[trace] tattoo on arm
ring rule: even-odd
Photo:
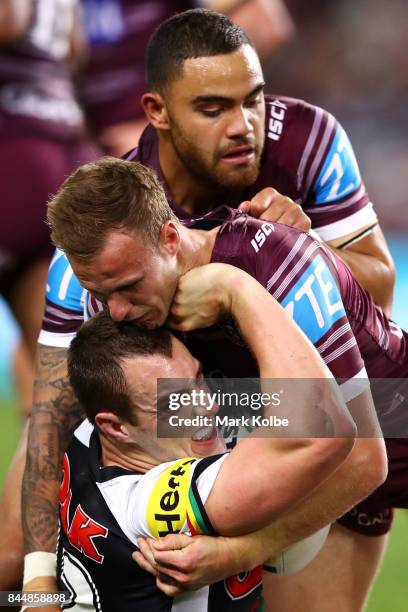
[[[61,474],[62,457],[68,446],[75,428],[85,415],[73,393],[68,380],[65,349],[40,346],[38,351],[36,379],[34,385],[34,401],[29,427],[28,438],[27,461],[23,478],[22,495],[22,521],[26,554],[35,551],[55,552],[58,518],[58,497]]]

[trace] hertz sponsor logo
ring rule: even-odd
[[[196,460],[196,458],[185,458],[174,463],[165,470],[153,488],[146,510],[146,516],[147,524],[154,538],[161,538],[169,534],[180,532],[186,520],[186,513],[188,496],[190,485],[191,466]]]

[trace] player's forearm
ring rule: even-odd
[[[347,249],[338,249],[332,247],[333,251],[346,262],[352,271],[355,277],[366,290],[373,296],[374,300],[383,310],[390,317],[393,300],[393,295],[395,280],[395,269],[392,260],[381,260],[371,255]]]
[[[206,509],[217,531],[227,535],[240,534],[263,526],[295,505],[335,471],[346,458],[353,447],[355,428],[344,402],[329,375],[326,367],[315,349],[284,310],[261,285],[246,275],[231,272],[227,281],[231,298],[230,311],[235,317],[260,367],[261,377],[284,379],[291,378],[291,387],[300,387],[293,378],[301,378],[302,388],[297,388],[294,393],[286,386],[284,405],[278,413],[279,417],[287,416],[294,406],[283,436],[278,430],[274,436],[270,427],[263,427],[237,445],[223,465],[206,505]],[[336,436],[326,437],[327,414],[331,416]],[[270,398],[270,385],[277,384],[272,380],[261,380],[262,388]],[[309,433],[307,419],[312,416],[319,433]]]
[[[187,540],[187,544],[179,541],[182,536],[169,536],[158,542],[153,543],[154,554],[152,559],[150,547],[143,542],[139,543],[145,557],[137,560],[147,571],[159,571],[163,574],[168,574],[184,590],[194,589],[223,579],[228,576],[249,570],[266,561],[291,545],[313,534],[324,526],[334,521],[378,485],[385,476],[385,470],[378,453],[377,440],[359,440],[353,452],[339,470],[299,505],[287,512],[259,531],[237,537],[220,537],[214,538],[203,536]],[[174,583],[159,586],[169,594],[174,595]]]
[[[0,7],[0,42],[4,43],[8,43],[23,35],[28,26],[33,6],[33,0],[1,0]]]
[[[61,477],[61,468],[62,458],[77,424],[83,417],[83,412],[73,394],[68,381],[66,366],[66,350],[40,346],[38,351],[37,370],[34,391],[34,404],[29,426],[27,460],[23,478],[22,497],[22,522],[26,554],[35,551],[55,552],[58,517],[58,496]]]

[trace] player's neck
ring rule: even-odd
[[[105,436],[100,435],[101,445],[101,462],[104,467],[113,466],[118,466],[128,470],[144,473],[156,466],[159,463],[141,449],[135,445],[126,444],[111,440]]]
[[[181,272],[183,274],[196,267],[204,265],[210,262],[212,253],[218,232],[220,228],[218,227],[208,231],[185,228],[182,224],[179,229],[181,238],[181,243],[179,257]]]
[[[217,199],[221,204],[224,198],[221,192],[218,197],[214,187],[202,182],[187,171],[185,166],[179,158],[174,150],[172,144],[163,138],[159,138],[159,157],[161,169],[170,192],[176,204],[189,214],[194,214],[198,215],[207,213],[217,205]]]

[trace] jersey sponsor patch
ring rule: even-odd
[[[311,341],[315,343],[327,333],[335,322],[346,315],[339,290],[331,273],[321,255],[317,255],[313,261],[306,269],[290,290],[281,303]]]
[[[75,311],[83,312],[83,303],[85,291],[74,274],[68,260],[62,250],[56,249],[49,268],[46,290],[46,296],[48,300],[56,305]]]
[[[287,110],[287,106],[279,100],[277,99],[272,101],[270,108],[270,114],[268,124],[268,132],[267,134],[269,139],[276,141],[280,139],[283,131],[285,115]]]
[[[171,533],[179,533],[183,527],[186,521],[188,495],[190,487],[192,464],[196,462],[196,458],[185,458],[174,463],[165,470],[154,486],[147,504],[146,511],[146,521],[149,529],[155,538],[161,538]]]
[[[316,205],[327,204],[345,197],[358,188],[361,182],[361,177],[353,149],[347,134],[341,126],[337,125],[336,132],[332,143],[320,173],[316,181],[313,189],[316,195],[315,202]]]

